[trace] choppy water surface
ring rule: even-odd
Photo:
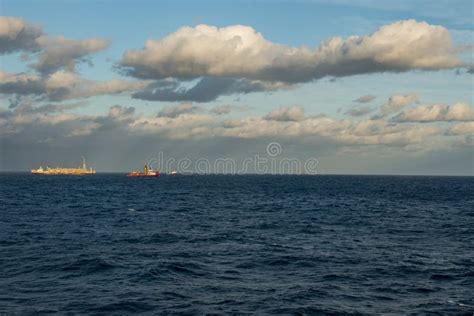
[[[83,314],[123,314],[128,312],[229,313],[235,312],[304,314],[335,313],[361,314],[434,312],[472,315],[474,307],[474,178],[447,177],[291,176],[184,176],[152,178],[128,178],[122,175],[98,175],[87,177],[45,177],[22,174],[1,174],[0,182],[0,313],[69,312]]]

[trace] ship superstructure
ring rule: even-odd
[[[97,172],[91,168],[87,169],[86,162],[84,157],[82,157],[83,161],[82,166],[81,166],[77,168],[64,168],[58,167],[54,168],[48,167],[44,168],[40,166],[40,168],[36,169],[32,169],[31,172],[32,174],[47,175],[89,175],[94,174]]]

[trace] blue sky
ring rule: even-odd
[[[350,76],[326,76],[293,84],[286,88],[244,93],[221,94],[216,99],[205,102],[190,102],[194,114],[201,115],[218,106],[230,106],[234,108],[224,120],[244,120],[248,118],[264,117],[277,108],[301,107],[308,118],[325,115],[336,121],[353,120],[353,124],[366,120],[372,121],[378,110],[395,95],[417,95],[417,101],[405,106],[412,107],[439,104],[448,106],[461,102],[472,108],[473,100],[473,78],[466,70],[472,62],[472,50],[464,47],[473,44],[473,1],[291,1],[165,1],[161,2],[147,1],[3,1],[0,8],[3,16],[18,17],[30,25],[41,27],[44,35],[51,37],[62,36],[70,40],[95,39],[106,39],[111,45],[85,56],[92,64],[75,61],[74,75],[82,79],[97,82],[106,82],[115,79],[131,82],[141,82],[142,78],[125,74],[123,68],[124,54],[128,49],[139,53],[147,40],[159,41],[184,26],[194,27],[203,24],[220,28],[236,25],[245,25],[262,34],[266,41],[286,47],[299,49],[303,47],[313,50],[332,37],[369,36],[384,26],[411,19],[431,25],[440,25],[448,31],[453,40],[457,58],[462,65],[431,70],[417,68],[392,71],[361,72]],[[38,107],[52,101],[56,104],[84,103],[66,113],[82,116],[106,116],[111,106],[132,107],[137,115],[155,116],[166,107],[176,107],[182,102],[147,100],[131,97],[136,90],[123,93],[106,93],[64,100],[49,100],[4,92],[0,105],[5,111],[13,112],[11,104],[13,97]],[[380,162],[380,169],[370,170],[369,166],[361,169],[346,161],[343,169],[328,162],[326,170],[332,172],[393,173],[404,173],[404,162],[412,158],[413,149],[391,147],[390,151],[395,151],[400,167],[394,171],[383,165],[384,158],[377,154],[371,154],[368,161]],[[1,70],[10,74],[37,74],[31,66],[39,52],[30,53],[27,63],[20,57],[26,53],[19,49],[1,56]],[[38,152],[36,162],[34,157],[21,163],[9,161],[14,154],[4,155],[1,170],[26,169],[53,156],[54,147],[47,154]],[[445,144],[435,149],[423,148],[421,140],[417,151],[426,159],[445,160],[438,151],[448,148]],[[2,148],[5,152],[18,145],[14,142],[27,143],[24,138],[40,144],[43,140],[20,136],[8,136]],[[348,118],[345,112],[358,106],[370,107],[372,112],[364,117]],[[472,173],[472,162],[464,158],[462,166],[451,173]],[[363,95],[374,95],[374,100],[365,105],[358,105],[354,100]],[[197,141],[221,145],[213,132]],[[347,151],[345,145],[336,145],[328,153],[328,157]],[[301,145],[295,155],[303,157],[307,151],[306,142],[299,139]],[[189,87],[200,81],[201,76],[196,74],[194,82],[178,79],[180,84]],[[452,122],[430,121],[431,125],[452,128]],[[62,139],[60,145],[69,148],[78,140]],[[460,149],[460,156],[469,158],[469,144]],[[387,148],[373,146],[369,152],[381,153]],[[415,125],[426,128],[426,122],[411,122],[410,129]],[[129,157],[123,168],[131,166],[135,157]],[[350,150],[365,151],[365,139],[364,146],[357,145]],[[101,169],[113,172],[117,167],[109,168],[102,162]],[[157,149],[164,136],[157,131]],[[61,157],[67,164],[75,155]],[[225,154],[224,149],[212,148],[216,153]],[[92,133],[89,137],[102,138],[106,136]],[[154,152],[144,150],[143,156],[151,156]],[[420,169],[420,173],[433,173],[437,167],[430,171]],[[469,119],[462,118],[460,124],[469,123]],[[242,151],[252,151],[243,144]],[[181,141],[194,141],[191,136]],[[45,81],[49,75],[39,74]],[[387,116],[386,125],[393,124]],[[240,79],[254,79],[243,75]],[[89,148],[90,155],[94,157],[93,150]],[[274,139],[282,132],[275,132]],[[458,137],[470,137],[469,133]],[[281,78],[272,78],[273,83]],[[180,125],[172,125],[176,130]]]

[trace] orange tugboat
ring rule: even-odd
[[[128,177],[157,177],[159,176],[159,172],[155,170],[152,170],[148,168],[147,164],[145,164],[144,167],[143,173],[138,171],[133,171],[127,174]]]

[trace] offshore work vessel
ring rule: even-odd
[[[83,161],[82,166],[81,166],[77,168],[59,168],[61,167],[52,168],[48,167],[44,168],[41,167],[37,169],[32,169],[31,172],[32,174],[43,175],[91,175],[96,173],[96,171],[91,168],[87,169],[85,159],[86,158],[82,157]]]
[[[143,172],[135,171],[133,171],[127,174],[128,177],[157,177],[159,176],[159,172],[155,170],[149,169],[147,164],[145,163]]]

